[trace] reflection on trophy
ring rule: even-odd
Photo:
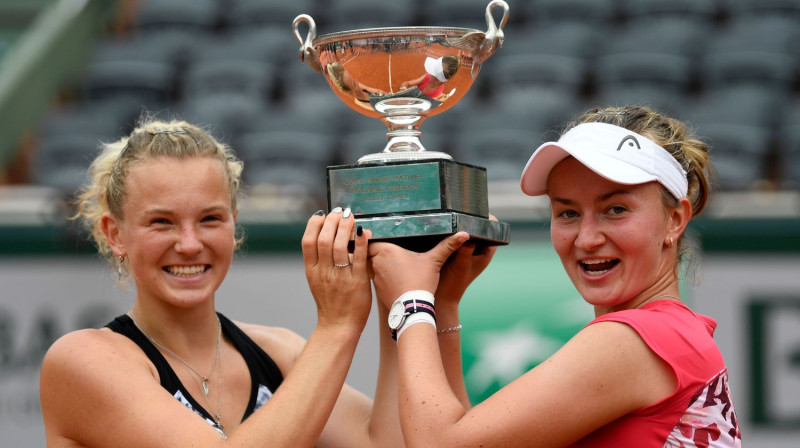
[[[493,0],[488,5],[485,13],[488,30],[484,32],[471,29],[447,27],[398,27],[355,30],[317,36],[315,21],[305,13],[294,20],[293,31],[300,45],[300,58],[323,75],[339,98],[358,113],[381,120],[386,125],[388,141],[383,151],[362,156],[354,165],[328,166],[328,209],[351,207],[359,225],[372,231],[373,240],[391,241],[413,250],[426,250],[446,236],[462,230],[486,244],[508,244],[510,235],[509,224],[489,219],[486,169],[456,161],[447,153],[427,150],[420,141],[420,126],[425,119],[444,112],[458,102],[473,84],[481,66],[502,44],[504,38],[502,30],[508,19],[508,4],[501,0]],[[498,8],[503,12],[498,27],[492,13]],[[304,22],[308,28],[306,39],[302,38],[299,28]]]

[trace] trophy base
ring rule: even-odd
[[[510,233],[508,224],[489,219],[487,184],[485,168],[442,158],[398,161],[379,164],[328,166],[328,210],[338,207],[351,209],[359,226],[371,230],[373,241],[389,241],[411,250],[424,251],[433,247],[444,237],[463,230],[482,243],[490,245],[508,244]]]
[[[420,252],[429,250],[446,237],[461,231],[465,231],[470,234],[472,240],[484,245],[505,245],[509,243],[510,237],[510,228],[509,224],[480,217],[451,211],[445,212],[360,218],[356,216],[356,224],[373,232],[370,241],[380,241],[391,242],[407,249]]]

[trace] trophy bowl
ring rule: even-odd
[[[448,153],[426,150],[420,140],[420,127],[425,119],[446,111],[458,102],[473,85],[482,65],[504,42],[503,28],[508,21],[509,5],[501,0],[492,0],[485,10],[487,31],[450,27],[394,27],[353,30],[317,36],[316,24],[309,15],[301,14],[293,21],[293,32],[300,45],[300,59],[324,76],[334,93],[351,108],[361,114],[381,120],[386,125],[388,142],[382,151],[360,157],[355,164],[328,167],[328,209],[350,207],[360,225],[372,231],[373,240],[389,240],[414,250],[426,250],[447,235],[462,230],[469,232],[472,238],[487,244],[507,244],[509,240],[509,225],[490,218],[488,207],[488,188],[485,168],[455,161]],[[496,9],[503,11],[498,25],[493,15]],[[299,29],[305,23],[309,29],[304,39]]]

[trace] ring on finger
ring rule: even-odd
[[[345,263],[335,263],[334,266],[338,268],[342,268],[350,266],[352,264],[349,262]]]

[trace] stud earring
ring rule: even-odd
[[[674,242],[673,237],[669,237],[669,243],[667,245],[668,248],[671,248],[674,244]]]

